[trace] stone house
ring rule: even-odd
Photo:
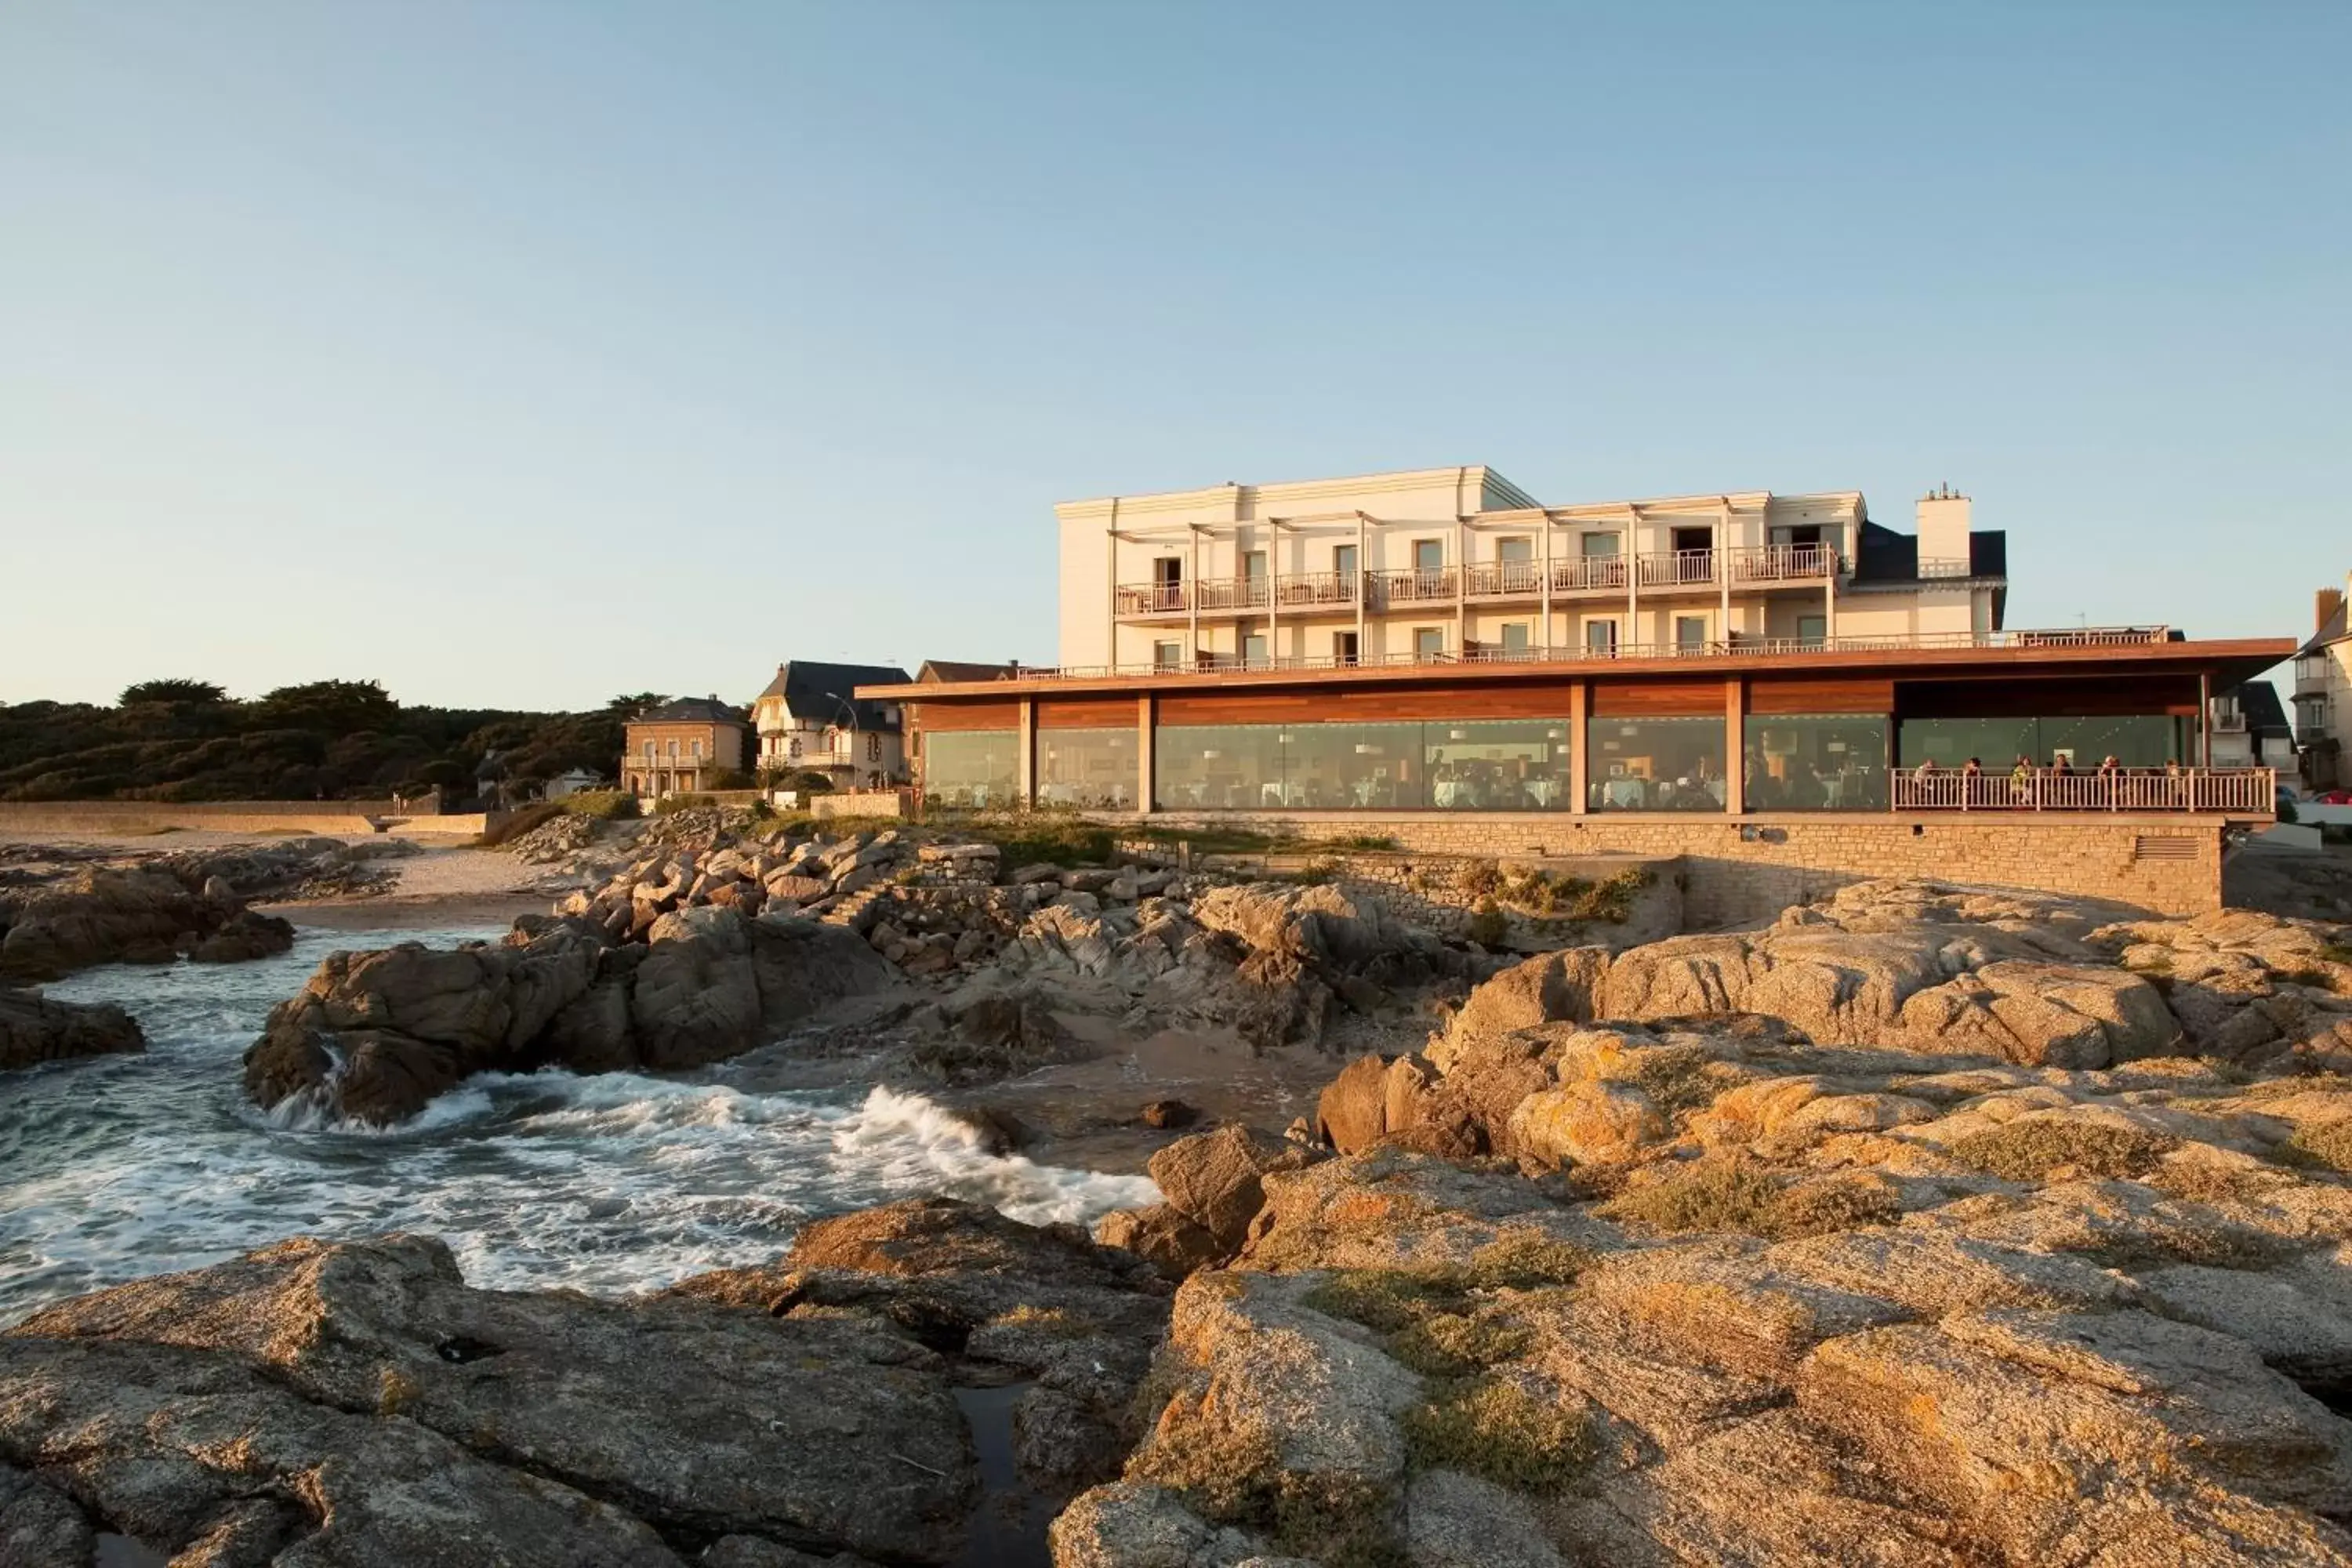
[[[861,684],[905,684],[910,679],[902,668],[799,660],[779,665],[774,678],[755,700],[751,717],[758,737],[757,768],[766,779],[808,771],[825,774],[835,789],[882,788],[903,782],[907,775],[902,706],[895,700],[873,701],[856,697]]]
[[[621,770],[623,787],[645,802],[675,794],[698,793],[718,787],[720,776],[742,773],[746,767],[745,715],[713,697],[707,699],[678,699],[650,709],[629,721]]]

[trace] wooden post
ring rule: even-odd
[[[1035,704],[1034,700],[1023,699],[1017,704],[1015,801],[1020,809],[1026,810],[1034,805],[1035,794]]]
[[[1725,773],[1726,788],[1725,806],[1728,815],[1737,816],[1745,814],[1744,681],[1740,677],[1733,676],[1725,679],[1725,718],[1727,740]]]
[[[1569,727],[1571,761],[1570,784],[1571,794],[1570,815],[1580,816],[1588,814],[1590,759],[1589,680],[1578,679],[1570,683]]]
[[[1140,814],[1149,814],[1153,810],[1154,731],[1153,700],[1148,692],[1138,696],[1137,722],[1138,745],[1137,811]]]

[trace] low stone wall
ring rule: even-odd
[[[365,835],[375,831],[368,818],[395,815],[390,800],[314,802],[213,802],[182,803],[131,801],[0,802],[0,836],[94,834],[115,835],[152,833],[166,828],[251,833],[280,832],[342,836]]]
[[[811,795],[808,804],[811,816],[819,821],[850,817],[899,818],[910,816],[911,793],[902,790],[873,792],[848,792]]]
[[[2218,819],[2095,814],[1970,819],[1953,814],[1732,817],[1682,816],[1506,816],[1468,813],[1419,813],[1359,816],[1154,814],[1147,820],[1160,827],[1240,828],[1313,838],[1382,837],[1402,851],[1540,863],[1557,859],[1606,868],[1609,858],[1680,861],[1684,920],[1690,930],[1756,920],[1860,880],[1897,878],[2032,889],[2109,901],[2154,913],[2186,916],[2220,908],[2223,824]]]

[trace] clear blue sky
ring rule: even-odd
[[[1908,528],[1912,498],[1949,479],[2010,539],[2011,625],[2168,620],[2199,635],[2305,633],[2312,591],[2352,565],[2344,479],[2352,411],[2352,4],[1892,4],[1728,5],[1028,5],[97,4],[0,1],[0,695],[106,700],[132,679],[197,676],[247,695],[297,679],[378,678],[404,701],[581,707],[635,689],[747,697],[782,658],[1053,658],[1056,499],[1481,461],[1554,503],[1736,488],[1863,489],[1880,520]]]

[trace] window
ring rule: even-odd
[[[1500,628],[1500,647],[1506,654],[1524,654],[1530,650],[1530,624],[1523,622],[1505,623]]]
[[[1580,535],[1580,552],[1584,557],[1615,557],[1621,553],[1621,535],[1616,532],[1588,532]]]
[[[798,761],[803,756],[803,741],[801,736],[795,734],[789,738],[787,750],[790,760]]]
[[[1588,654],[1594,657],[1613,657],[1618,649],[1617,621],[1604,618],[1588,620],[1585,624],[1585,645]]]
[[[1244,552],[1241,556],[1242,574],[1246,582],[1253,584],[1264,584],[1267,575],[1267,555],[1264,550]]]
[[[699,738],[690,742],[690,753],[693,758],[698,760],[702,758],[704,753],[704,743]]]
[[[1803,615],[1797,618],[1797,636],[1800,643],[1809,647],[1819,647],[1826,645],[1827,638],[1827,617],[1822,615]]]
[[[925,739],[923,763],[924,785],[928,803],[944,807],[975,809],[1007,806],[1015,803],[1017,737],[1013,731],[930,732]]]
[[[1359,572],[1359,547],[1354,544],[1334,545],[1332,552],[1332,572],[1341,579],[1352,579]]]
[[[1959,768],[1975,756],[1986,772],[2007,773],[2020,756],[2046,768],[2061,752],[2069,754],[2071,766],[2090,769],[2112,753],[2126,768],[2160,768],[2169,762],[2192,762],[2195,719],[2159,715],[2130,716],[1902,720],[1896,729],[1896,765],[1911,769],[1928,762],[1939,768]]]
[[[1135,802],[1138,763],[1135,730],[1129,728],[1042,730],[1036,734],[1037,798],[1039,804],[1097,809],[1130,809]]]
[[[1418,574],[1433,574],[1442,571],[1444,565],[1443,540],[1420,540],[1413,542],[1413,570]]]
[[[656,755],[656,742],[649,739],[643,742],[643,752],[644,760],[649,763],[655,762]]]
[[[1181,669],[1183,662],[1181,641],[1167,640],[1155,642],[1153,646],[1153,668],[1158,671],[1173,671]]]
[[[1173,588],[1181,585],[1182,579],[1182,561],[1181,557],[1164,556],[1154,559],[1152,582],[1161,588]]]
[[[1511,536],[1497,540],[1496,557],[1498,561],[1507,563],[1528,563],[1534,560],[1534,542],[1532,538],[1522,536]]]
[[[1242,640],[1242,656],[1244,668],[1264,668],[1271,667],[1267,635],[1260,631],[1245,634]]]
[[[1720,716],[1629,719],[1595,716],[1588,721],[1589,772],[1588,805],[1592,811],[1723,811],[1728,795],[1725,774],[1725,721]]]
[[[1419,627],[1414,629],[1414,653],[1417,660],[1431,660],[1442,656],[1444,650],[1444,635],[1442,627]]]
[[[1706,642],[1707,622],[1705,616],[1677,616],[1675,620],[1675,637],[1676,651],[1680,653],[1698,653],[1704,651]]]
[[[1161,809],[1254,810],[1275,808],[1347,810],[1431,808],[1502,811],[1565,810],[1570,784],[1570,729],[1564,721],[1335,722],[1213,726],[1161,726],[1154,740],[1154,798]]]
[[[1888,720],[1883,715],[1816,714],[1750,716],[1745,720],[1743,790],[1746,806],[1756,811],[1881,810],[1887,806]]]
[[[1340,632],[1333,634],[1332,644],[1334,662],[1345,668],[1356,665],[1359,659],[1359,636],[1353,632]]]
[[[866,736],[866,754],[868,762],[879,762],[881,754],[881,734],[877,731],[869,731]]]
[[[672,739],[667,742],[667,757],[675,761],[679,755],[679,743],[677,740]]]

